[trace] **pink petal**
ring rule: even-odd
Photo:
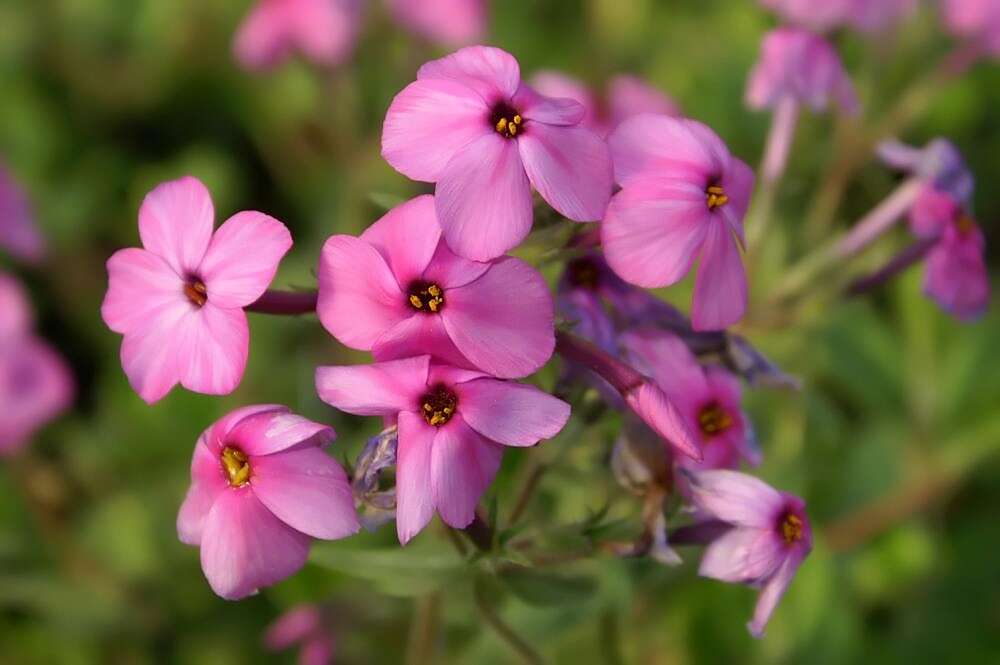
[[[629,331],[622,335],[621,343],[628,353],[628,357],[634,367],[654,379],[662,390],[676,403],[684,405],[691,404],[706,399],[710,391],[703,371],[697,360],[682,340],[671,332],[651,328]]]
[[[437,79],[454,80],[470,88],[482,97],[487,104],[492,104],[498,101],[512,98],[520,85],[520,70],[517,60],[507,52],[495,47],[479,46],[472,46],[460,49],[451,55],[424,64],[418,72],[418,80]]]
[[[471,368],[475,366],[459,350],[446,332],[442,316],[424,313],[415,313],[411,317],[395,325],[378,338],[371,351],[376,361],[384,361],[410,357],[429,353],[433,360],[451,365]]]
[[[559,127],[539,122],[527,122],[524,134],[519,136],[517,141],[524,168],[532,184],[546,202],[563,215],[575,221],[597,221],[603,217],[611,196],[613,181],[612,164],[607,146],[599,136],[590,130],[582,127]]]
[[[47,342],[28,335],[15,342],[0,343],[0,455],[16,451],[29,441],[36,431],[65,411],[71,405],[74,395],[74,380],[69,368],[61,356]]]
[[[500,378],[524,377],[536,371],[551,358],[555,342],[552,298],[542,274],[520,259],[505,257],[497,261],[478,279],[460,288],[446,290],[446,303],[441,315],[447,333],[461,352],[475,367]]]
[[[317,63],[329,66],[337,65],[348,57],[354,48],[360,26],[361,12],[360,0],[294,0],[294,7],[289,18],[291,31],[297,46],[308,58]]]
[[[12,175],[0,164],[0,247],[5,249],[16,258],[31,263],[41,260],[45,253],[45,241],[34,221],[30,204],[26,195],[15,181]]]
[[[267,412],[284,413],[291,413],[287,407],[274,404],[263,404],[242,407],[228,413],[217,421],[202,434],[200,440],[204,442],[214,454],[219,455],[229,439],[230,433],[244,420],[254,415]]]
[[[663,92],[634,76],[620,75],[613,78],[608,85],[608,100],[610,124],[615,127],[628,118],[645,113],[651,113],[672,116],[681,116],[680,108]]]
[[[449,161],[465,147],[484,135],[495,133],[490,126],[489,108],[480,95],[458,81],[439,79],[423,79],[410,84],[393,99],[385,118],[382,135],[382,155],[396,170],[414,180],[433,182],[440,180]]]
[[[287,228],[279,221],[260,212],[245,211],[236,214],[225,222],[215,233],[199,269],[198,273],[207,288],[209,302],[223,308],[245,307],[258,299],[267,289],[276,274],[280,261],[292,246],[292,238]]]
[[[540,94],[534,89],[522,84],[512,102],[513,107],[519,110],[524,119],[532,122],[524,125],[541,123],[552,126],[575,126],[582,122],[587,112],[587,108],[574,97],[570,96],[559,96],[551,97]]]
[[[374,247],[363,240],[349,236],[337,235],[328,239],[322,251],[318,273],[319,290],[317,313],[324,327],[342,343],[353,348],[368,350],[382,334],[413,314],[404,294],[383,258]]]
[[[786,558],[783,564],[774,575],[763,587],[757,601],[752,619],[748,624],[748,628],[754,637],[759,638],[763,636],[765,628],[774,610],[786,591],[803,559],[803,555],[795,553]]]
[[[607,139],[613,160],[615,180],[623,186],[634,178],[656,175],[667,177],[681,177],[695,181],[707,182],[711,177],[721,175],[728,160],[728,152],[711,130],[696,121],[651,114],[640,114],[625,121],[615,129]]]
[[[603,134],[603,124],[600,117],[599,106],[598,102],[591,90],[579,80],[556,71],[539,71],[531,78],[531,88],[548,98],[576,100],[584,109],[584,116],[579,120],[579,124]]]
[[[488,378],[488,375],[478,370],[433,363],[430,368],[428,379],[428,385],[436,385],[441,384],[453,387],[480,378]]]
[[[210,243],[214,222],[214,209],[210,194],[202,182],[190,176],[160,184],[145,196],[139,211],[139,231],[144,249],[162,257],[175,273],[183,278],[196,272]]]
[[[456,528],[464,528],[472,522],[475,516],[475,509],[481,497],[495,476],[500,464],[503,452],[502,447],[485,439],[470,428],[459,416],[443,427],[439,428],[433,443],[431,458],[430,479],[435,507],[445,523]]]
[[[272,514],[254,495],[247,486],[241,489],[230,489],[219,494],[205,521],[201,543],[201,565],[207,580],[215,593],[228,600],[237,600],[255,593],[259,588],[273,584],[293,574],[303,566],[307,558],[310,541],[308,536],[289,527]]]
[[[421,278],[440,244],[441,230],[437,220],[433,196],[423,195],[396,206],[368,228],[359,238],[374,247],[384,259],[401,288],[405,289],[410,283]]]
[[[446,242],[456,254],[472,260],[487,261],[503,254],[520,243],[529,233],[532,222],[532,204],[529,181],[517,149],[517,141],[503,138],[495,132],[490,132],[472,142],[454,156],[443,171],[436,188],[436,201],[438,216]]]
[[[308,638],[322,629],[323,616],[317,606],[309,604],[303,604],[295,607],[284,614],[268,627],[263,639],[265,646],[270,650],[283,650]]]
[[[734,235],[738,238],[743,247],[746,243],[744,235],[743,221],[748,209],[755,180],[752,169],[742,161],[731,157],[729,165],[720,183],[729,199],[726,205],[719,209]]]
[[[570,406],[565,402],[530,385],[482,377],[457,386],[458,412],[471,428],[489,439],[505,445],[516,446],[531,446],[543,439],[552,438],[562,430],[570,415]]]
[[[318,367],[316,374],[317,392],[323,401],[345,412],[360,415],[395,416],[398,412],[416,409],[420,398],[426,390],[429,364],[429,355],[405,359],[381,362],[368,365],[329,367]]]
[[[196,311],[189,302],[178,299],[171,306],[166,306],[142,325],[130,330],[125,334],[120,353],[123,368],[133,389],[148,403],[154,403],[166,395],[179,380],[189,364],[179,362],[180,332],[190,325],[188,319],[196,316]]]
[[[336,434],[332,427],[315,422],[283,409],[274,411],[268,410],[248,415],[235,424],[224,436],[223,445],[234,445],[249,456],[266,456],[295,449],[326,446],[336,438]]]
[[[692,498],[695,505],[719,520],[739,526],[763,529],[774,529],[778,516],[784,505],[782,495],[761,480],[749,475],[729,470],[712,470],[688,474]]]
[[[350,485],[346,475],[338,463],[319,448],[311,447],[252,458],[251,486],[254,494],[276,517],[290,526],[315,538],[328,539],[340,539],[355,533],[360,529]]]
[[[245,369],[249,350],[249,329],[245,313],[240,309],[222,309],[209,302],[183,319],[175,331],[176,360],[180,383],[186,388],[195,392],[217,395],[230,393],[239,385]]]
[[[239,26],[233,45],[234,55],[243,67],[250,69],[262,69],[272,66],[289,55],[292,45],[288,5],[265,0],[257,3]]]
[[[121,333],[148,327],[151,321],[169,310],[178,309],[181,314],[190,311],[190,304],[183,294],[183,282],[161,257],[146,250],[134,248],[116,251],[107,262],[109,286],[101,308],[102,318],[111,330]]]
[[[333,663],[334,647],[334,642],[332,638],[325,635],[311,638],[304,642],[300,649],[298,661],[299,665],[330,665]]]
[[[601,226],[602,244],[607,262],[619,277],[633,284],[649,288],[666,286],[681,280],[690,270],[706,235],[706,221],[710,219],[703,190],[687,181],[651,179],[633,181],[613,197]]]
[[[646,382],[626,394],[625,399],[629,407],[664,440],[679,452],[696,461],[702,460],[702,453],[688,424],[677,408],[655,384]]]
[[[445,242],[440,242],[432,258],[423,275],[425,280],[437,284],[446,290],[463,286],[477,279],[490,268],[493,262],[483,262],[473,261],[460,257],[450,250]]]
[[[400,543],[404,545],[427,525],[434,513],[434,502],[431,478],[431,462],[433,445],[438,429],[429,425],[421,415],[405,411],[399,414],[398,426],[399,430],[397,456],[396,489],[397,508],[396,513],[397,533]]]
[[[983,241],[981,231],[977,230],[966,232],[975,235],[970,238],[949,231],[943,240],[932,249],[927,258],[927,268],[924,281],[924,292],[933,299],[945,310],[961,320],[970,321],[979,318],[988,308],[990,296],[990,285],[988,272],[983,255]]]
[[[229,486],[224,477],[219,457],[200,439],[196,445],[191,465],[191,473],[192,483],[178,514],[176,523],[179,540],[185,544],[200,545],[205,520],[220,493]]]
[[[433,41],[449,45],[459,46],[478,40],[485,31],[487,16],[486,0],[389,0],[389,7],[396,19],[412,31]]]
[[[750,528],[733,528],[716,539],[706,548],[699,567],[699,575],[733,583],[754,583],[773,574],[788,555],[780,535],[770,530]]]
[[[31,308],[25,291],[20,282],[10,275],[0,272],[0,343],[10,339],[20,338],[29,333],[32,326],[32,317]]]
[[[748,290],[745,272],[736,242],[728,225],[716,220],[708,225],[694,287],[692,313],[692,325],[695,330],[722,330],[740,320],[745,312],[747,304]]]

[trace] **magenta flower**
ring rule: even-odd
[[[334,640],[324,625],[324,612],[320,607],[310,604],[300,604],[283,614],[268,628],[264,636],[264,644],[270,651],[281,651],[300,644],[298,663],[302,665],[327,665],[333,662]]]
[[[812,534],[803,499],[778,491],[752,476],[729,470],[713,470],[687,473],[694,506],[703,513],[732,526],[706,548],[698,574],[726,582],[747,584],[761,589],[753,616],[747,627],[755,637],[761,637],[771,615],[812,546]]]
[[[703,368],[681,339],[670,332],[649,328],[626,332],[622,337],[622,343],[633,366],[652,378],[684,417],[703,455],[699,462],[686,457],[679,460],[683,466],[693,469],[737,468],[742,458],[754,466],[760,463],[760,454],[753,437],[749,420],[741,409],[741,390],[738,380],[728,371],[720,367]]]
[[[317,391],[322,400],[349,414],[383,417],[398,424],[397,469],[396,473],[397,535],[404,545],[429,522],[436,510],[446,524],[462,529],[474,520],[476,504],[497,473],[504,446],[528,447],[557,434],[568,421],[570,405],[532,386],[494,379],[478,372],[431,364],[427,355],[360,366],[319,367],[316,374]]]
[[[487,7],[486,0],[388,0],[388,7],[396,21],[414,33],[434,42],[452,46],[462,46],[473,42],[481,38],[485,32],[487,20]]]
[[[244,308],[262,295],[275,275],[280,260],[293,244],[285,225],[260,212],[246,211],[235,214],[213,234],[214,207],[206,187],[195,178],[187,177],[159,185],[146,196],[139,211],[139,231],[144,249],[131,248],[118,251],[108,260],[109,288],[102,306],[102,317],[110,329],[124,335],[120,358],[131,385],[146,402],[155,403],[179,383],[189,390],[209,394],[227,394],[236,388],[242,377],[248,356],[249,330]]]
[[[177,517],[178,538],[186,544],[200,546],[202,569],[215,594],[230,600],[240,599],[293,574],[304,565],[312,538],[339,539],[358,532],[359,526],[347,477],[337,462],[322,450],[336,437],[333,429],[293,414],[287,408],[274,405],[257,405],[234,410],[207,429],[197,441],[191,468],[192,484]]]
[[[0,164],[0,248],[5,250],[18,259],[30,262],[35,262],[41,259],[45,250],[44,240],[35,225],[27,197],[8,171]]]
[[[626,281],[646,288],[667,286],[682,280],[700,256],[693,297],[692,323],[695,330],[723,329],[742,318],[747,302],[747,282],[738,247],[743,244],[743,219],[747,211],[754,178],[749,166],[731,156],[724,143],[706,126],[696,121],[644,114],[626,121],[609,137],[617,180],[623,188],[612,200],[601,228],[605,256],[612,269]]]
[[[70,371],[65,362],[52,347],[31,332],[31,310],[20,284],[13,278],[0,272],[0,456],[11,454],[23,448],[30,440],[36,431],[59,415],[69,407],[74,397],[74,382]]]
[[[433,198],[427,194],[396,207],[357,238],[338,234],[327,241],[320,260],[318,314],[324,326],[342,343],[356,349],[372,350],[378,361],[427,354],[445,363],[486,372],[505,379],[531,375],[549,360],[555,347],[552,297],[541,274],[522,260],[506,256],[489,263],[477,263],[454,255],[441,239]]]
[[[995,57],[1000,57],[1000,4],[993,0],[943,0],[943,16],[948,29],[958,37],[979,43],[984,49]]]
[[[360,25],[361,7],[359,0],[259,0],[238,28],[233,47],[235,56],[243,67],[253,70],[268,69],[298,53],[323,66],[334,66],[344,61],[353,51]]]
[[[612,168],[607,146],[596,133],[580,124],[585,111],[581,105],[569,99],[549,99],[521,83],[519,64],[509,53],[493,47],[473,46],[421,66],[417,79],[395,97],[386,115],[382,137],[382,155],[398,171],[415,180],[436,183],[436,209],[445,240],[455,253],[469,259],[482,261],[498,257],[522,242],[532,227],[532,185],[557,212],[578,222],[601,219],[612,190]]]

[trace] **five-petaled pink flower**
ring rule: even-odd
[[[145,197],[139,212],[139,231],[144,249],[131,248],[118,251],[108,260],[109,288],[102,306],[102,317],[111,330],[124,335],[121,351],[122,365],[135,391],[149,404],[160,400],[178,382],[189,390],[209,394],[227,394],[236,388],[243,376],[248,354],[249,330],[244,307],[259,299],[272,280],[282,257],[293,244],[285,225],[260,212],[244,211],[232,216],[213,235],[214,211],[211,198],[203,183],[189,176],[158,186]]]
[[[442,240],[433,198],[427,194],[397,206],[358,237],[335,235],[326,242],[320,261],[318,314],[324,326],[342,343],[355,349],[372,350],[378,361],[427,354],[452,365],[483,371],[502,378],[523,377],[536,371],[551,357],[554,346],[553,300],[541,273],[520,259],[506,257],[487,263],[474,262],[454,255]]]
[[[412,179],[436,183],[436,207],[444,238],[454,253],[469,259],[483,261],[498,257],[522,242],[532,227],[532,185],[555,210],[575,221],[597,221],[603,216],[612,188],[612,168],[607,146],[593,130],[580,125],[585,109],[574,100],[545,98],[521,82],[518,61],[508,53],[496,48],[475,45],[421,66],[416,80],[396,96],[387,112],[382,133],[382,154],[394,168]]]
[[[451,46],[463,46],[481,38],[486,29],[487,15],[487,7],[486,0],[388,0],[388,7],[396,21],[411,31],[432,41]]]
[[[672,333],[653,328],[628,331],[622,337],[622,343],[633,366],[654,379],[685,419],[703,455],[700,462],[684,456],[677,461],[684,467],[694,469],[736,468],[743,459],[753,465],[760,464],[760,453],[756,446],[749,421],[741,408],[741,390],[737,378],[720,366],[703,368],[681,339]]]
[[[943,13],[945,21],[950,31],[958,37],[978,42],[984,49],[995,57],[1000,57],[1000,4],[995,0],[943,0]]]
[[[298,52],[319,65],[334,66],[345,60],[352,53],[357,37],[361,16],[360,0],[259,0],[239,27],[233,47],[237,60],[247,69],[264,69],[274,66]]]
[[[339,464],[322,449],[336,437],[333,429],[293,414],[287,408],[275,405],[257,405],[234,410],[207,429],[196,443],[191,470],[192,484],[177,517],[178,537],[183,543],[200,546],[202,569],[214,592],[230,601],[243,598],[296,572],[304,565],[312,538],[340,539],[360,530],[349,481]]]
[[[0,164],[0,249],[4,249],[16,258],[30,262],[35,262],[42,258],[45,250],[45,243],[34,222],[26,195],[14,180],[12,174]]]
[[[761,589],[753,616],[747,627],[755,637],[761,637],[771,615],[812,546],[812,534],[803,499],[778,491],[752,476],[729,470],[712,470],[687,473],[693,504],[704,514],[733,527],[712,542],[705,551],[699,569],[700,575],[728,582],[747,584]]]
[[[283,651],[295,645],[300,645],[298,661],[299,665],[328,665],[333,662],[334,639],[325,625],[325,612],[321,607],[311,604],[299,604],[285,613],[269,626],[264,636],[264,644],[270,651]]]
[[[927,255],[927,266],[924,281],[924,292],[942,308],[960,320],[974,320],[987,310],[990,294],[990,283],[984,257],[985,240],[981,229],[960,203],[949,194],[930,185],[925,185],[910,210],[910,228],[917,237],[938,239]]]
[[[668,286],[682,279],[700,256],[693,296],[692,325],[697,330],[723,329],[743,317],[747,301],[747,284],[739,248],[743,241],[743,218],[747,211],[754,178],[749,166],[731,156],[723,141],[708,127],[696,121],[644,114],[625,121],[609,138],[617,180],[623,188],[613,198],[601,227],[603,247],[608,264],[623,280],[646,288]]]
[[[23,289],[13,277],[0,272],[0,456],[13,453],[25,446],[37,430],[64,411],[71,403],[74,393],[74,382],[66,363],[51,346],[33,334],[31,310]]]
[[[474,520],[476,505],[498,470],[504,446],[529,446],[556,435],[569,419],[570,405],[530,385],[495,379],[478,372],[431,364],[427,355],[360,366],[320,367],[315,375],[319,397],[340,410],[357,415],[380,416],[398,425],[397,469],[396,473],[397,531],[400,542],[405,544],[429,522],[436,510],[446,524],[462,529]]]

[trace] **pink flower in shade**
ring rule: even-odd
[[[481,370],[502,378],[523,377],[536,371],[550,359],[555,344],[552,297],[540,272],[518,258],[505,257],[486,264],[470,261],[454,255],[441,239],[433,198],[427,194],[396,207],[358,237],[335,235],[327,241],[320,259],[318,314],[323,325],[342,343],[356,349],[372,350],[378,361],[427,354],[452,365]]]
[[[497,257],[522,242],[532,227],[532,185],[557,212],[578,222],[601,219],[612,190],[612,168],[607,146],[596,133],[580,124],[585,111],[576,101],[543,97],[521,82],[518,62],[509,53],[493,47],[473,46],[421,66],[417,79],[395,97],[386,115],[382,137],[382,154],[395,169],[415,180],[436,183],[436,207],[445,240],[454,252],[468,259],[484,261]]]
[[[270,651],[281,651],[300,644],[299,660],[299,665],[327,665],[333,662],[334,640],[325,627],[324,613],[318,606],[310,604],[300,604],[291,609],[276,620],[268,629],[264,636],[264,644]]]
[[[693,503],[701,512],[732,527],[712,542],[705,551],[699,569],[700,575],[728,582],[747,584],[761,589],[752,620],[747,625],[754,637],[761,637],[771,615],[812,546],[812,534],[803,499],[778,491],[752,476],[729,470],[711,470],[687,473]]]
[[[982,231],[958,202],[947,193],[928,185],[923,188],[910,211],[910,226],[914,234],[922,238],[938,238],[927,255],[927,268],[924,281],[924,292],[942,308],[960,320],[975,320],[987,310],[990,296],[990,283],[984,257],[985,241]]]
[[[31,333],[31,311],[23,290],[14,278],[0,273],[0,456],[12,454],[25,446],[36,431],[68,408],[74,396],[74,382],[69,368],[54,349]]]
[[[774,11],[790,23],[808,28],[812,30],[823,31],[846,25],[867,32],[879,32],[885,30],[912,12],[916,5],[915,0],[760,0],[763,6]]]
[[[980,42],[993,56],[1000,57],[1000,4],[994,0],[943,0],[943,15],[948,29],[955,35],[961,38]]]
[[[743,222],[755,178],[745,163],[731,156],[723,142],[708,127],[696,121],[644,114],[625,121],[609,138],[617,179],[623,189],[613,197],[601,228],[603,247],[608,264],[623,280],[646,288],[668,286],[682,279],[700,256],[693,297],[692,323],[695,330],[722,329],[742,318],[747,302],[747,282],[738,247],[743,244]]]
[[[622,343],[633,366],[652,378],[681,413],[703,454],[701,462],[682,457],[680,464],[691,469],[736,468],[743,459],[754,465],[760,463],[760,453],[756,446],[749,421],[741,407],[741,390],[737,378],[721,367],[702,367],[681,339],[670,332],[649,328],[626,332],[622,337]]]
[[[773,30],[766,35],[762,43],[760,58],[750,75],[747,91],[747,103],[753,109],[774,108],[784,99],[789,98],[801,104],[807,105],[817,112],[826,109],[833,100],[846,112],[855,113],[858,109],[858,101],[852,84],[835,49],[822,37],[806,30],[785,27]]]
[[[495,379],[478,372],[431,364],[429,355],[359,366],[319,367],[316,376],[317,391],[322,400],[341,410],[355,415],[380,416],[398,425],[397,468],[396,472],[397,532],[400,542],[405,544],[429,522],[436,510],[446,524],[462,529],[473,521],[478,501],[496,474],[504,446],[528,447],[557,434],[568,421],[570,405],[532,386]]]
[[[438,43],[454,46],[462,46],[473,42],[481,38],[485,32],[487,19],[487,0],[388,0],[388,9],[398,22],[416,34]]]
[[[912,13],[916,7],[916,0],[854,0],[850,4],[851,10],[848,23],[859,30],[870,33],[877,33],[885,31]]]
[[[192,484],[177,517],[178,538],[186,544],[200,546],[202,568],[214,592],[230,601],[243,598],[296,572],[304,565],[312,538],[340,539],[360,530],[349,483],[343,469],[322,449],[336,437],[333,429],[293,414],[287,408],[274,405],[257,405],[235,410],[212,425],[198,440],[192,460]]]
[[[259,0],[238,28],[233,47],[235,56],[243,67],[253,70],[267,69],[280,63],[298,52],[319,65],[334,66],[345,60],[354,49],[361,18],[360,0]]]
[[[44,240],[35,225],[27,198],[8,171],[0,164],[0,247],[16,258],[30,262],[35,262],[41,259],[45,251]]]
[[[232,216],[213,235],[214,209],[208,190],[195,178],[187,177],[159,185],[146,196],[139,211],[139,231],[144,249],[131,248],[118,251],[108,260],[109,288],[102,306],[102,317],[110,329],[124,335],[120,360],[133,388],[148,404],[160,400],[178,382],[189,390],[209,394],[227,394],[236,388],[242,377],[248,356],[249,328],[243,308],[261,297],[275,275],[279,262],[293,243],[285,225],[260,212],[244,211]]]

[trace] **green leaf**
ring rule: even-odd
[[[338,543],[314,545],[310,559],[316,565],[354,577],[372,582],[383,594],[401,597],[412,597],[419,596],[446,586],[453,587],[469,579],[470,567],[451,550],[414,544],[405,548],[387,548],[363,550],[340,547]]]
[[[593,596],[597,586],[594,580],[587,577],[551,574],[527,568],[515,568],[501,573],[500,578],[514,595],[527,604],[542,607],[577,604],[584,602]]]

